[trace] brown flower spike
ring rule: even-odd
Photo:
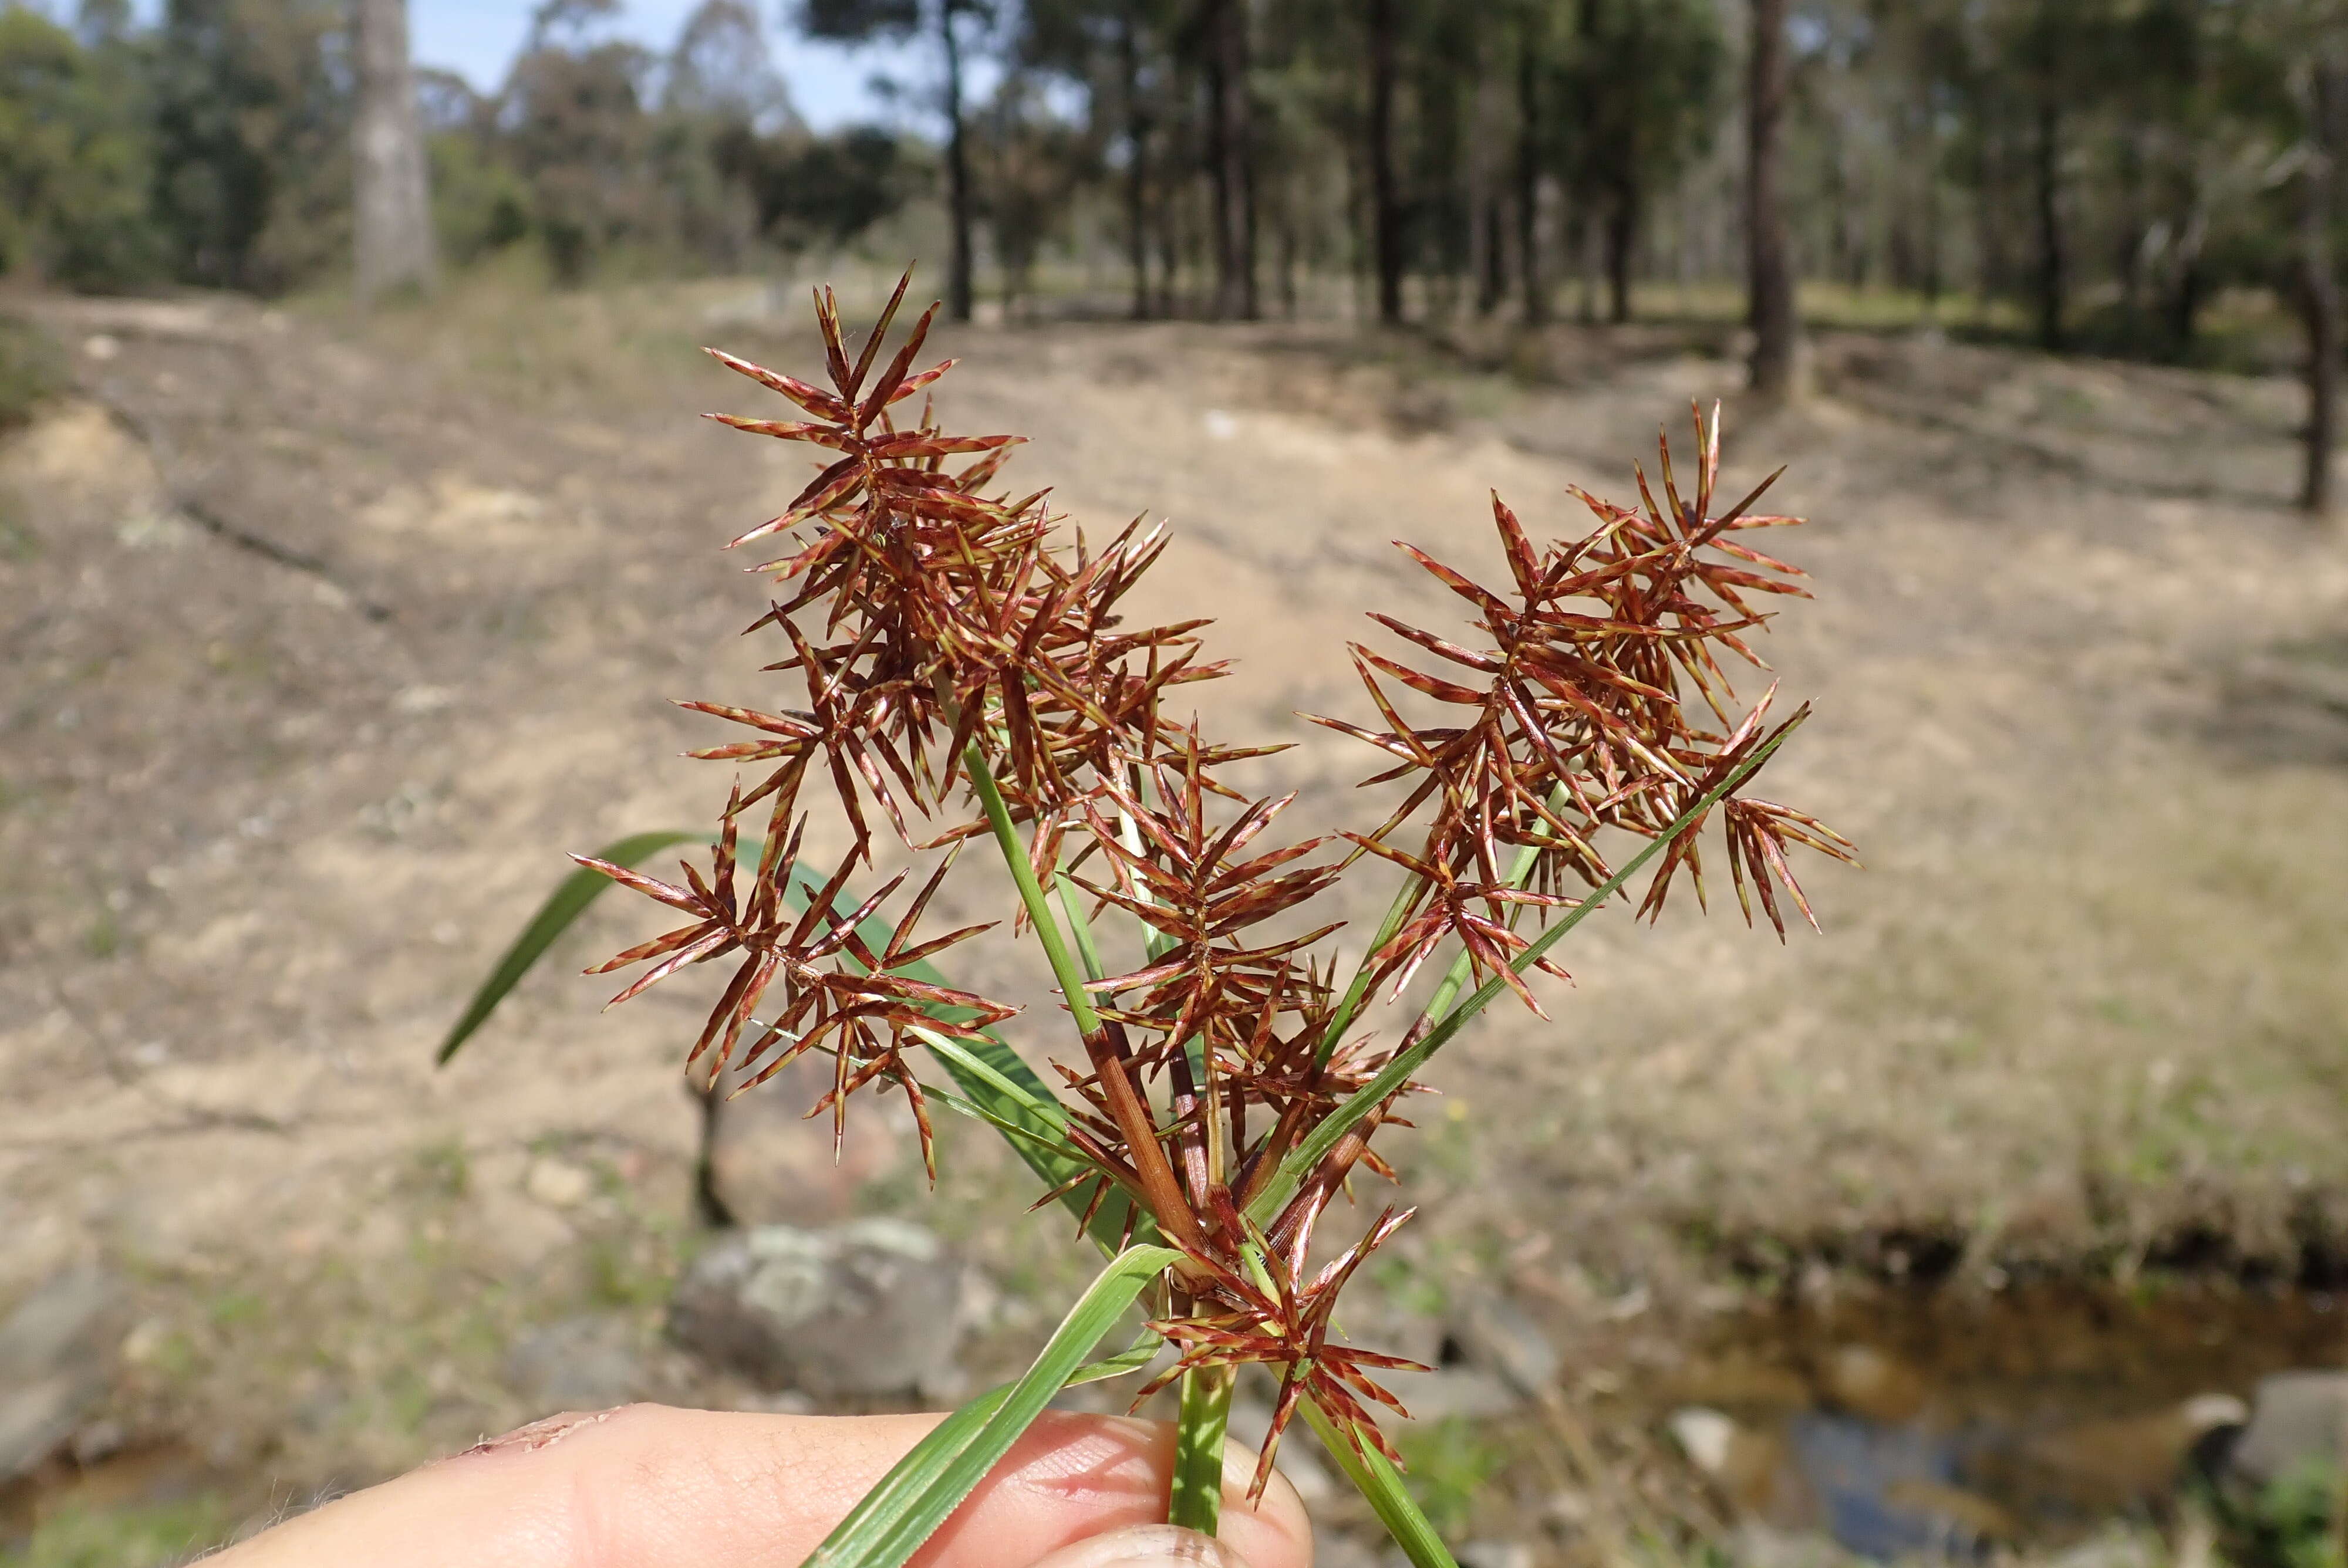
[[[1278,1373],[1281,1389],[1255,1491],[1300,1400],[1312,1400],[1357,1450],[1392,1453],[1373,1410],[1401,1406],[1371,1375],[1412,1366],[1336,1340],[1331,1310],[1364,1257],[1408,1216],[1388,1211],[1324,1267],[1307,1266],[1317,1223],[1356,1165],[1392,1173],[1368,1145],[1413,1084],[1395,1068],[1344,1132],[1312,1142],[1313,1127],[1442,1024],[1465,980],[1496,981],[1538,1012],[1524,970],[1560,975],[1527,932],[1613,877],[1612,840],[1665,842],[1639,910],[1657,914],[1683,870],[1704,897],[1698,834],[1716,816],[1741,906],[1785,931],[1779,892],[1811,917],[1787,856],[1797,845],[1849,861],[1849,845],[1804,813],[1744,794],[1750,776],[1694,812],[1801,718],[1765,731],[1769,695],[1740,714],[1722,656],[1753,666],[1765,596],[1801,595],[1797,572],[1736,537],[1796,519],[1751,512],[1761,489],[1715,516],[1719,422],[1697,417],[1694,494],[1683,496],[1663,447],[1660,502],[1643,470],[1637,507],[1580,496],[1596,520],[1583,537],[1537,544],[1497,496],[1492,506],[1509,579],[1495,591],[1407,545],[1401,548],[1469,607],[1475,637],[1464,641],[1374,615],[1412,654],[1353,650],[1377,723],[1315,720],[1377,748],[1402,798],[1374,829],[1280,843],[1270,836],[1291,797],[1258,799],[1219,775],[1281,748],[1212,742],[1168,707],[1177,687],[1223,672],[1200,658],[1200,620],[1129,628],[1118,610],[1169,539],[1138,520],[1099,544],[1064,531],[1042,492],[1014,498],[996,486],[1014,436],[958,436],[898,412],[952,366],[913,370],[936,306],[884,363],[881,345],[908,287],[903,282],[853,354],[829,290],[816,294],[828,386],[716,356],[794,406],[790,419],[716,416],[738,429],[821,448],[819,468],[784,509],[733,542],[788,541],[761,567],[781,591],[751,629],[778,638],[783,692],[765,706],[685,702],[752,734],[693,754],[767,770],[727,799],[707,876],[688,864],[675,884],[592,859],[582,861],[683,914],[686,923],[597,968],[651,964],[615,1001],[697,963],[736,959],[687,1066],[758,1084],[800,1055],[829,1056],[835,1139],[859,1090],[894,1083],[909,1096],[933,1158],[916,1042],[982,1040],[1016,1009],[926,977],[925,961],[984,927],[924,938],[918,927],[967,839],[993,835],[1021,888],[1015,918],[1044,943],[1082,1050],[1060,1070],[1066,1146],[1082,1171],[1055,1194],[1128,1194],[1137,1218],[1182,1251],[1154,1327],[1179,1353],[1166,1380],[1258,1363]],[[1340,923],[1312,917],[1351,870],[1391,865],[1404,881],[1383,928],[1341,997],[1329,940]],[[873,863],[875,811],[908,853],[938,862],[881,939],[863,935],[911,872],[852,904],[849,884]],[[1447,949],[1454,972],[1394,1048],[1354,1028],[1372,988],[1403,990]],[[809,781],[827,786],[849,849],[822,879],[800,870]],[[1091,968],[1093,922],[1142,938],[1140,962]],[[763,803],[767,821],[752,866],[737,862],[738,819]]]

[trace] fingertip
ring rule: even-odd
[[[1166,1523],[1130,1526],[1084,1540],[1056,1551],[1038,1562],[1033,1568],[1253,1568],[1228,1542]]]

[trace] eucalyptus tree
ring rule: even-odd
[[[425,146],[409,52],[407,0],[357,0],[355,10],[356,109],[354,128],[354,189],[355,290],[362,302],[400,287],[428,291],[437,277],[437,258]]]
[[[1023,9],[1018,54],[1023,62],[1077,85],[1085,90],[1094,137],[1116,164],[1121,209],[1123,249],[1130,275],[1130,315],[1139,321],[1154,313],[1150,271],[1151,240],[1157,224],[1163,221],[1162,189],[1178,177],[1158,144],[1165,123],[1180,113],[1180,105],[1169,100],[1174,76],[1173,46],[1186,19],[1183,0],[1029,0]]]
[[[1798,321],[1781,201],[1781,144],[1788,69],[1787,0],[1751,0],[1746,87],[1746,218],[1747,247],[1747,320],[1754,337],[1748,370],[1751,390],[1766,400],[1782,401],[1794,395],[1797,389]]]
[[[1645,211],[1655,192],[1668,186],[1710,139],[1725,48],[1716,9],[1708,0],[1580,0],[1561,97],[1576,107],[1579,133],[1572,149],[1573,190],[1598,222],[1611,320],[1625,323],[1631,316],[1631,274]]]
[[[951,235],[945,302],[952,320],[967,322],[973,309],[975,196],[967,125],[965,74],[970,55],[986,46],[998,15],[993,0],[799,0],[797,15],[799,26],[811,36],[855,44],[882,39],[903,41],[924,36],[935,40],[941,57],[939,109],[944,123],[947,210]]]

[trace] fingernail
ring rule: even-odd
[[[1193,1531],[1167,1524],[1132,1526],[1072,1543],[1046,1555],[1034,1568],[1248,1568],[1243,1559],[1220,1542]]]

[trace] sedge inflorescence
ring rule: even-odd
[[[1401,547],[1470,608],[1475,636],[1464,643],[1375,614],[1414,657],[1354,649],[1375,722],[1315,719],[1375,747],[1401,799],[1375,828],[1265,845],[1290,797],[1255,798],[1231,781],[1237,764],[1282,748],[1216,743],[1171,710],[1178,687],[1223,672],[1202,656],[1200,620],[1128,627],[1118,609],[1169,540],[1138,519],[1099,543],[1064,527],[1042,493],[1013,498],[998,479],[1016,436],[946,435],[925,397],[917,419],[901,413],[953,364],[913,370],[936,306],[884,362],[880,352],[908,286],[903,281],[853,356],[830,290],[816,295],[829,387],[716,355],[796,406],[790,420],[713,415],[741,430],[827,448],[828,461],[785,510],[733,542],[788,541],[761,570],[784,589],[752,628],[779,638],[791,699],[766,709],[687,702],[750,734],[692,754],[754,770],[728,796],[708,873],[688,863],[675,884],[585,856],[581,860],[682,914],[685,923],[593,970],[649,964],[615,1001],[694,964],[729,959],[735,968],[689,1054],[689,1071],[755,1084],[810,1052],[830,1059],[834,1138],[857,1091],[894,1085],[911,1101],[933,1181],[934,1153],[918,1046],[976,1040],[1018,1009],[928,978],[927,960],[986,927],[923,937],[920,919],[966,841],[993,835],[1023,895],[1014,917],[1044,940],[1082,1052],[1058,1062],[1066,1138],[1082,1167],[1056,1197],[1085,1199],[1087,1224],[1108,1194],[1180,1254],[1154,1327],[1179,1353],[1166,1375],[1259,1363],[1281,1383],[1255,1489],[1299,1401],[1310,1399],[1349,1442],[1393,1454],[1371,1407],[1402,1408],[1374,1375],[1413,1365],[1332,1338],[1331,1308],[1363,1259],[1409,1216],[1388,1210],[1320,1268],[1308,1264],[1318,1222],[1358,1165],[1390,1174],[1369,1143],[1413,1081],[1396,1061],[1451,1026],[1464,986],[1503,987],[1539,1010],[1522,971],[1553,968],[1532,932],[1616,878],[1608,844],[1667,842],[1639,907],[1652,917],[1684,876],[1703,897],[1702,835],[1715,816],[1741,906],[1785,932],[1783,898],[1810,916],[1787,857],[1798,845],[1848,861],[1851,846],[1808,815],[1747,793],[1752,767],[1801,715],[1765,728],[1771,692],[1740,712],[1727,667],[1750,664],[1765,597],[1801,593],[1796,569],[1744,544],[1742,534],[1797,520],[1752,512],[1760,491],[1715,514],[1719,424],[1698,415],[1693,489],[1683,493],[1664,446],[1657,495],[1642,471],[1636,507],[1580,496],[1596,521],[1583,537],[1539,545],[1496,496],[1493,511],[1509,580],[1492,589],[1407,545]],[[1358,968],[1339,987],[1329,921],[1312,917],[1348,873],[1389,862],[1403,883]],[[1042,888],[1098,916],[1123,910],[1143,931],[1143,962],[1120,973],[1080,964]],[[1432,957],[1455,948],[1458,958],[1413,1025],[1386,1043],[1354,1027],[1380,987],[1398,996]],[[901,907],[904,871],[851,904],[849,885],[872,860],[876,821],[936,867]],[[802,867],[810,784],[838,810],[850,844],[837,864]],[[755,860],[737,857],[741,821],[765,816]],[[1365,1092],[1335,1137],[1313,1135]]]

